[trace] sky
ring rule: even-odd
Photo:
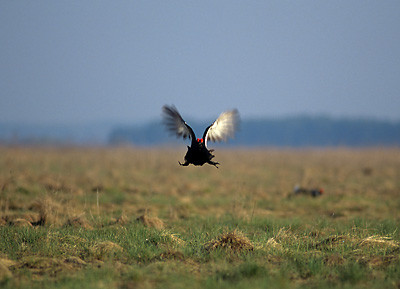
[[[103,121],[130,123],[138,123],[160,118],[161,108],[164,104],[174,104],[185,118],[204,120],[217,117],[224,110],[237,108],[243,118],[271,118],[299,115],[366,118],[400,121],[400,1],[319,1],[126,1],[0,1],[0,122],[45,124],[52,123],[83,123]]]

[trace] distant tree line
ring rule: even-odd
[[[277,119],[265,119],[243,120],[236,138],[228,142],[227,146],[269,146],[306,147],[341,146],[400,146],[400,122],[393,122],[368,119],[335,119],[327,117],[314,117],[300,116]],[[169,144],[178,142],[174,136],[169,136],[160,122],[153,122],[140,126],[119,126],[112,129],[108,139],[110,144],[132,144],[141,146]],[[190,121],[198,135],[202,135],[202,130],[207,124]]]

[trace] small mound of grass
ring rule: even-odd
[[[95,244],[94,246],[90,248],[90,252],[92,256],[93,256],[97,259],[102,260],[108,257],[110,257],[115,256],[123,252],[123,248],[120,246],[110,241],[103,241],[105,242],[100,242]]]
[[[29,207],[29,210],[35,211],[39,213],[39,218],[35,221],[32,222],[32,225],[37,226],[52,225],[57,223],[57,214],[56,212],[60,210],[61,206],[61,205],[51,199],[47,197],[46,198],[37,200],[32,203]]]
[[[62,271],[66,269],[66,266],[61,259],[54,258],[50,257],[42,257],[30,256],[23,259],[16,265],[11,268],[15,269],[26,269],[37,278],[41,276],[46,275],[53,277],[57,276],[57,273]]]
[[[21,227],[33,227],[32,223],[25,219],[21,218],[16,218],[18,219],[11,220],[9,223],[10,226]]]
[[[54,254],[58,255],[69,256],[73,256],[82,257],[86,255],[90,245],[89,241],[81,237],[76,236],[59,232],[49,232],[46,237],[47,247],[52,249]]]
[[[70,218],[65,222],[64,227],[85,228],[83,229],[93,229],[93,228],[88,222],[84,216],[85,215],[80,215],[78,216],[77,216]]]
[[[5,281],[11,278],[12,278],[12,274],[10,270],[9,269],[10,266],[8,260],[2,261],[5,259],[0,259],[0,284]]]
[[[247,251],[253,251],[254,247],[250,240],[242,233],[236,230],[234,230],[234,231],[222,234],[215,240],[209,242],[205,244],[205,247],[208,251],[220,248],[224,249],[228,249],[234,251],[234,252]]]
[[[117,218],[113,219],[112,219],[110,223],[108,224],[112,226],[113,225],[125,226],[129,224],[130,223],[129,220],[125,215],[122,215]]]
[[[163,229],[164,227],[164,222],[160,219],[156,217],[150,217],[145,214],[141,216],[136,219],[145,226],[148,227],[152,227],[158,229]]]

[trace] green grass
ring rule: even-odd
[[[78,285],[83,288],[129,288],[138,284],[143,288],[184,288],[188,286],[202,288],[227,288],[233,285],[237,288],[245,288],[266,286],[280,288],[298,287],[363,288],[368,284],[375,288],[389,288],[394,284],[398,284],[400,275],[398,223],[388,220],[381,224],[369,224],[358,218],[347,224],[336,223],[326,219],[318,221],[315,225],[307,228],[297,220],[285,220],[258,219],[248,222],[230,217],[220,219],[189,220],[179,232],[171,229],[159,230],[149,228],[135,222],[123,227],[100,227],[90,230],[82,229],[41,227],[29,228],[0,227],[0,240],[1,254],[15,261],[15,265],[10,268],[15,277],[3,280],[1,288],[25,288],[29,286],[44,288],[72,288]],[[205,245],[227,232],[239,231],[249,239],[255,249],[249,251],[220,248],[213,250],[207,250]],[[105,247],[99,250],[99,244],[115,244],[115,247]]]
[[[400,156],[398,150],[270,151],[250,151],[218,152],[218,160],[223,164],[219,170],[212,167],[179,167],[176,162],[183,156],[175,151],[116,149],[90,149],[0,148],[0,241],[0,288],[9,288],[259,288],[398,288],[400,284],[399,180]],[[322,197],[294,196],[291,192],[296,183],[307,187],[323,186],[326,192]],[[366,166],[371,168],[368,176],[362,172]]]

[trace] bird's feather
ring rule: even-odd
[[[239,122],[239,112],[235,109],[229,111],[223,112],[214,122],[214,123],[207,127],[204,133],[203,137],[206,147],[208,141],[217,142],[225,141],[229,138],[233,138],[235,133],[238,128]]]
[[[163,121],[165,125],[169,131],[175,134],[179,137],[183,137],[184,139],[189,138],[190,138],[195,141],[195,135],[192,129],[183,119],[179,113],[175,106],[169,106],[165,105],[162,109],[163,113]]]

